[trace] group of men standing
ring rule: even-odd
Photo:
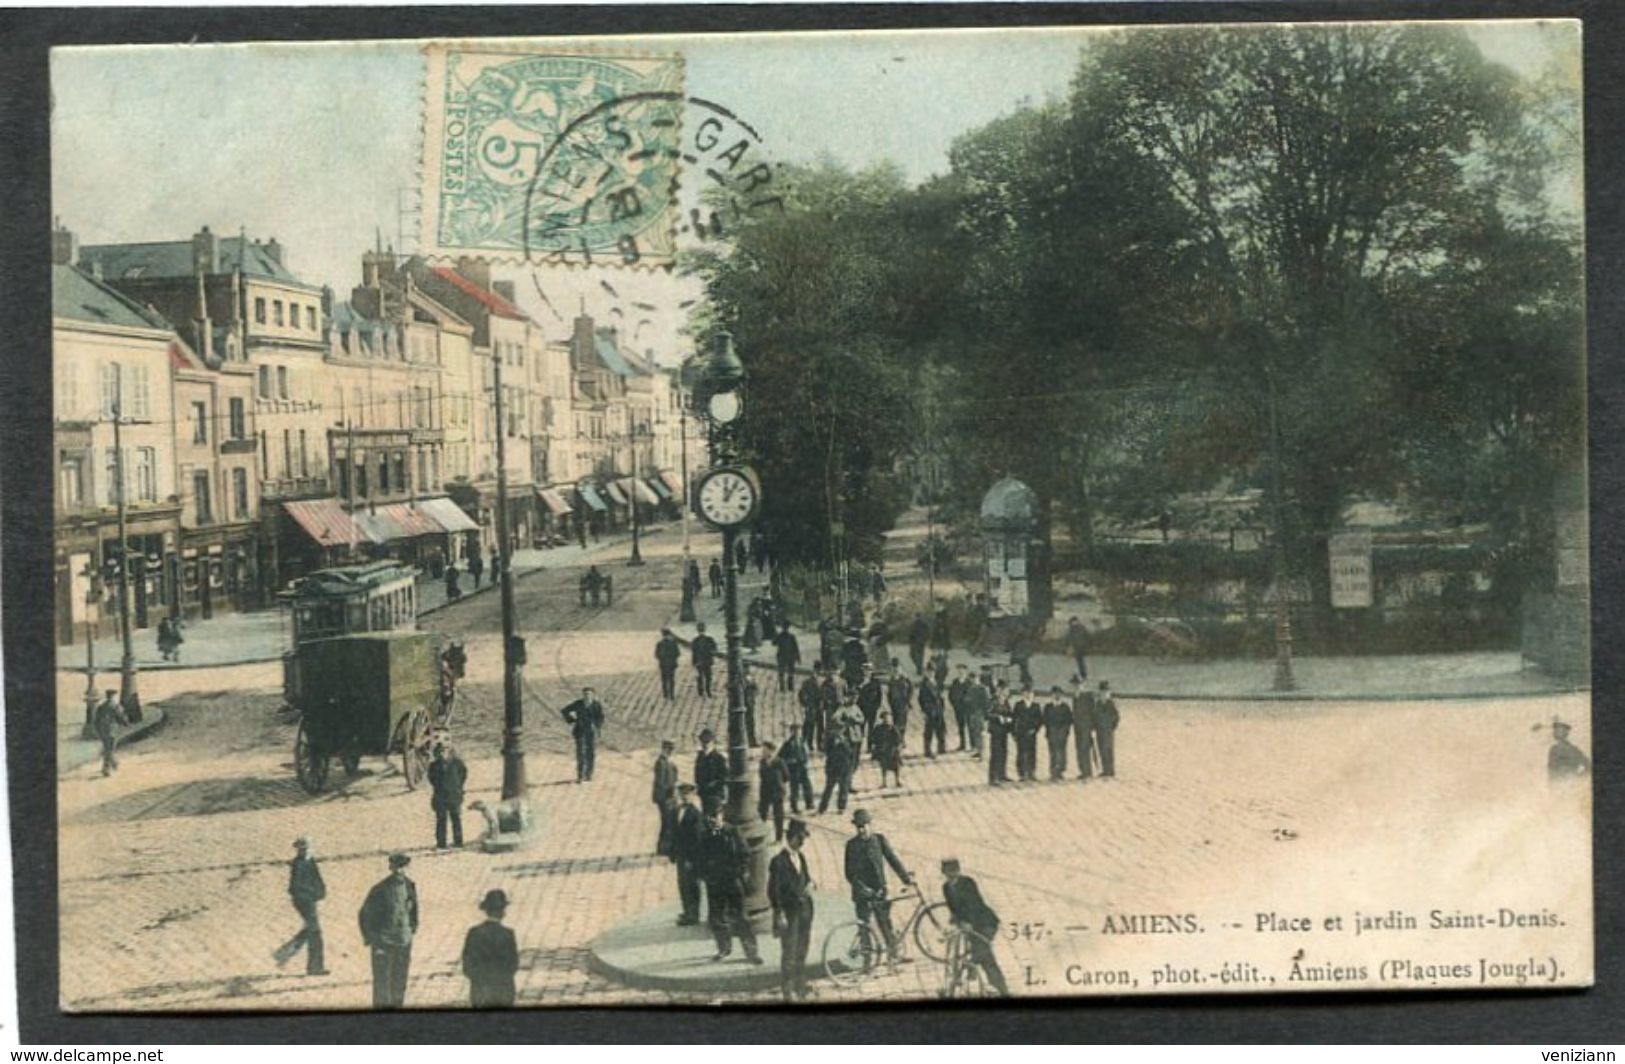
[[[1053,781],[1067,778],[1069,746],[1076,751],[1076,777],[1087,782],[1097,773],[1102,778],[1115,778],[1115,733],[1121,718],[1108,681],[1101,681],[1095,691],[1086,690],[1081,677],[1074,677],[1071,693],[1056,684],[1046,696],[1035,692],[1029,683],[1013,694],[1005,683],[985,678],[963,688],[961,696],[973,704],[973,717],[980,718],[984,701],[988,736],[988,782],[996,787],[1009,781],[1009,750],[1014,744],[1017,782],[1037,781],[1039,739],[1042,734],[1047,750],[1048,778]]]

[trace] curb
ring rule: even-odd
[[[65,773],[94,762],[99,756],[100,751],[99,742],[76,738],[58,743],[57,772],[59,777]],[[143,707],[143,720],[133,728],[118,736],[115,742],[115,749],[122,748],[147,737],[157,731],[167,723],[167,715],[159,702],[149,707]],[[64,765],[63,753],[72,751],[76,744],[88,748],[88,756],[71,764]]]

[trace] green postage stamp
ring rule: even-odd
[[[559,264],[665,267],[673,262],[684,63],[680,57],[577,49],[524,50],[473,41],[427,44],[422,161],[423,251],[431,255],[477,255],[491,260]]]

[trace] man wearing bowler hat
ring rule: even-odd
[[[484,921],[470,928],[466,935],[461,957],[462,970],[470,985],[470,1005],[474,1008],[512,1007],[516,996],[515,978],[519,961],[516,939],[513,931],[502,923],[508,903],[507,895],[500,889],[491,889],[486,893],[479,906],[486,915]]]
[[[806,978],[806,960],[815,910],[810,872],[803,848],[808,832],[807,824],[799,818],[792,818],[786,831],[785,846],[770,862],[768,873],[768,898],[773,910],[773,929],[781,944],[781,990],[786,1003],[804,1000],[809,994]]]
[[[419,911],[416,884],[404,873],[411,860],[406,854],[397,852],[388,857],[389,875],[371,889],[359,913],[360,934],[371,952],[374,1008],[393,1009],[403,1006],[410,962],[412,942],[419,925]]]
[[[885,836],[871,831],[873,817],[866,808],[855,810],[852,821],[857,834],[847,842],[844,861],[845,875],[851,889],[857,921],[866,923],[872,918],[880,930],[890,955],[896,956],[898,946],[890,918],[891,901],[888,897],[886,870],[887,864],[904,883],[911,884],[915,881],[890,846]]]

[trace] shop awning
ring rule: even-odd
[[[283,502],[284,511],[321,547],[347,546],[354,543],[383,543],[368,531],[365,526],[355,520],[335,498]]]
[[[657,477],[653,477],[645,481],[648,485],[660,499],[663,502],[671,500],[673,497],[672,493],[662,480]]]
[[[671,493],[672,497],[680,499],[684,493],[682,479],[677,473],[671,470],[660,470],[659,479],[664,483]]]
[[[608,506],[595,488],[589,485],[580,485],[576,491],[581,498],[591,509],[601,512],[607,511]]]
[[[605,495],[614,503],[619,506],[625,507],[629,505],[628,497],[621,489],[618,482],[606,482],[603,486]]]
[[[440,526],[440,530],[447,534],[453,534],[478,531],[478,526],[461,507],[448,498],[438,497],[418,501],[418,508]]]
[[[563,516],[572,513],[572,509],[558,491],[550,488],[538,488],[535,493],[554,516]]]
[[[420,503],[415,507],[408,503],[394,503],[365,508],[358,507],[354,515],[355,520],[372,535],[375,542],[384,543],[430,535],[441,535],[446,531],[441,524],[426,512]]]
[[[636,498],[639,503],[652,506],[659,505],[660,500],[644,482],[633,478],[622,478],[615,484],[627,498]]]

